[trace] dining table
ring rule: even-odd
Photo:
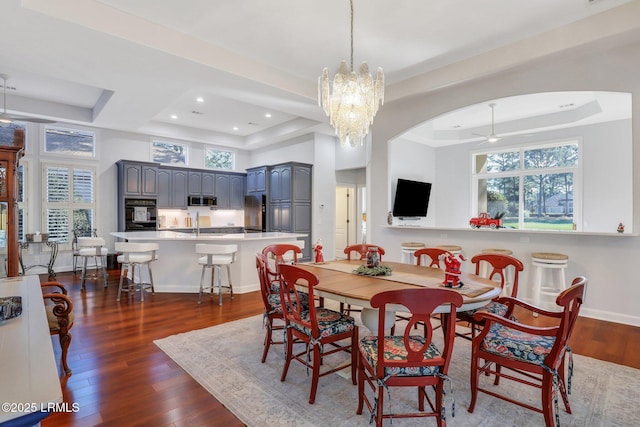
[[[371,306],[370,301],[373,296],[384,291],[403,289],[412,289],[421,287],[432,288],[447,288],[444,283],[445,279],[445,271],[437,268],[394,262],[385,262],[381,264],[391,270],[391,274],[375,276],[357,273],[359,266],[363,265],[366,261],[358,260],[335,260],[321,263],[299,263],[297,266],[318,276],[319,282],[314,288],[314,295],[346,304],[362,307],[361,317],[363,324],[373,331],[377,330],[378,316],[378,311]],[[471,273],[461,272],[460,279],[463,285],[459,288],[448,288],[461,294],[463,298],[463,304],[457,311],[464,311],[481,308],[486,305],[501,292],[500,284],[496,282]],[[408,311],[404,306],[398,305],[387,306],[385,328],[390,328],[395,321],[395,312],[404,312]],[[449,305],[444,305],[436,308],[433,314],[449,312]]]

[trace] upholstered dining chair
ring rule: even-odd
[[[280,288],[280,297],[286,325],[285,331],[286,351],[285,362],[280,381],[285,381],[291,361],[296,360],[312,371],[311,389],[309,403],[314,404],[319,378],[341,370],[350,365],[352,381],[356,385],[357,348],[358,330],[355,319],[340,312],[309,304],[306,310],[304,298],[298,290],[298,286],[303,285],[307,287],[308,301],[313,301],[314,288],[318,283],[318,278],[314,274],[293,265],[281,264],[280,269],[282,280]],[[350,362],[333,368],[326,368],[322,373],[320,369],[325,357],[342,351],[350,354]],[[306,344],[303,351],[295,353],[293,347],[294,339]],[[339,342],[347,339],[346,343]]]
[[[510,291],[510,296],[516,299],[518,290],[519,276],[524,268],[523,263],[515,257],[509,255],[493,253],[484,253],[473,256],[471,261],[475,266],[475,274],[480,275],[482,263],[486,263],[490,266],[487,278],[491,280],[499,279],[500,286],[503,290],[507,284],[508,269],[512,271],[512,283],[508,284]],[[473,339],[478,330],[483,325],[483,321],[476,320],[474,316],[475,312],[481,310],[490,312],[503,317],[507,311],[507,306],[499,302],[497,297],[486,306],[473,310],[458,312],[458,319],[469,324],[471,330],[469,334],[458,333],[457,336]]]
[[[280,330],[284,330],[284,317],[281,304],[279,289],[275,292],[270,285],[267,269],[267,256],[259,252],[256,256],[256,265],[264,308],[263,321],[266,331],[263,352],[261,362],[265,363],[271,344],[282,344],[284,341],[273,341],[273,331]],[[301,298],[304,309],[308,309],[308,295],[301,292]]]
[[[380,261],[382,261],[382,257],[385,253],[384,249],[380,246],[373,244],[357,244],[353,245],[345,246],[344,253],[349,261],[351,260],[354,252],[358,254],[360,258],[354,258],[356,259],[365,260],[368,252],[370,248],[377,248],[378,252],[380,256]]]
[[[69,331],[72,327],[74,323],[73,303],[67,294],[67,289],[59,282],[52,281],[41,283],[41,287],[45,304],[45,309],[51,337],[52,335],[58,335],[61,351],[61,365],[67,376],[72,373],[67,362],[67,356],[72,337]]]
[[[451,255],[451,253],[444,249],[432,247],[418,249],[414,252],[414,256],[416,260],[416,265],[420,266],[424,264],[430,267],[442,269],[442,258],[447,255]]]
[[[298,262],[298,258],[302,256],[302,250],[300,246],[292,243],[282,243],[269,245],[263,248],[262,252],[267,258],[267,272],[269,280],[273,287],[276,294],[279,290],[279,266],[286,263],[295,264]]]
[[[544,415],[545,425],[549,427],[559,424],[557,397],[553,395],[559,391],[568,414],[572,412],[567,398],[570,391],[565,384],[565,354],[570,351],[568,344],[583,301],[587,278],[580,276],[573,279],[572,286],[558,295],[556,303],[562,311],[548,311],[512,297],[501,297],[498,302],[508,307],[506,315],[502,316],[480,310],[473,316],[479,321],[483,321],[485,325],[481,332],[472,339],[471,372],[471,400],[468,412],[474,411],[479,391],[526,408]],[[498,386],[501,377],[541,389],[541,407],[535,407],[527,403],[515,400],[514,393],[501,394],[493,387],[489,389],[480,386],[481,373],[495,376],[494,385]],[[527,311],[556,319],[558,325],[542,327],[528,325],[514,321],[509,318],[516,306]],[[569,376],[572,371],[570,359]],[[571,377],[567,382],[571,385]],[[512,372],[507,374],[504,370]]]
[[[454,330],[456,315],[456,308],[461,306],[463,302],[462,296],[453,290],[437,288],[422,288],[387,291],[376,294],[371,299],[371,306],[378,309],[379,315],[377,335],[366,336],[360,340],[359,347],[358,374],[358,401],[357,414],[362,414],[365,402],[376,422],[376,426],[382,426],[384,418],[435,417],[438,425],[443,427],[445,418],[444,397],[444,383],[447,378],[454,342]],[[416,387],[418,392],[418,411],[410,413],[392,413],[392,407],[388,404],[385,412],[385,395],[391,387]],[[386,335],[384,329],[386,313],[386,305],[400,304],[406,307],[411,315],[402,335]],[[444,330],[443,346],[438,346],[433,341],[433,328],[429,319],[436,308],[444,304],[448,304],[447,316],[443,316],[448,325]],[[428,326],[425,336],[410,335],[413,325],[419,322]],[[427,393],[427,386],[432,386],[435,394],[432,399]],[[431,412],[425,412],[425,399],[431,408]],[[365,386],[372,393],[372,397],[367,396]]]
[[[380,246],[373,244],[356,244],[347,246],[343,251],[347,258],[347,260],[356,259],[362,260],[366,260],[367,254],[370,248],[377,248],[380,258],[380,263],[382,260],[382,256],[385,255],[385,250]],[[352,312],[360,312],[362,309],[355,309],[348,303],[345,310],[343,301],[340,304],[340,311],[349,314]],[[354,253],[356,253],[358,257],[354,257]]]

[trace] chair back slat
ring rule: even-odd
[[[427,248],[423,248],[419,249],[414,252],[414,256],[416,260],[417,265],[422,265],[422,257],[425,256],[429,258],[430,262],[427,266],[436,268],[443,269],[441,262],[444,257],[448,255],[452,255],[450,252],[444,249],[432,247]]]
[[[501,288],[504,288],[506,283],[506,273],[507,269],[512,268],[514,272],[512,287],[510,295],[515,298],[517,295],[519,279],[519,274],[524,270],[524,266],[522,262],[516,258],[510,255],[493,253],[485,253],[473,256],[471,261],[475,266],[475,274],[480,276],[481,265],[484,261],[491,266],[491,270],[487,278],[493,281],[496,276],[501,280],[499,281]]]
[[[385,253],[384,249],[380,246],[373,244],[357,244],[348,246],[344,249],[344,253],[347,257],[348,260],[351,260],[352,252],[355,252],[359,254],[361,260],[365,260],[368,252],[370,248],[376,248],[380,256],[380,261],[382,261],[382,257]]]
[[[286,320],[307,328],[311,330],[313,338],[319,338],[319,328],[317,319],[315,306],[312,302],[314,297],[314,287],[318,284],[319,280],[314,274],[293,265],[283,264],[280,267],[281,282],[280,291],[280,297],[283,313]],[[308,296],[309,321],[303,320],[302,311],[308,309],[297,286],[302,285],[306,287],[305,292]]]

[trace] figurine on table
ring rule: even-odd
[[[315,263],[317,264],[324,263],[324,260],[322,250],[323,249],[321,240],[318,240],[318,241],[314,247],[315,259]]]
[[[447,287],[454,288],[458,288],[463,286],[463,284],[460,280],[461,271],[460,266],[461,266],[461,262],[466,260],[462,254],[455,255],[451,254],[446,254],[448,255],[444,255],[443,260],[445,264],[445,278],[443,284]]]

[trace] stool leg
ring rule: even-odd
[[[203,288],[203,284],[205,275],[206,265],[203,265],[201,275],[199,291],[198,304],[201,304],[202,295],[204,290]]]
[[[151,293],[153,295],[155,295],[154,283],[152,274],[151,263],[147,264],[149,276],[150,281]]]
[[[226,266],[228,278],[229,287],[230,291],[230,296],[232,300],[234,298],[233,293],[233,288],[232,284],[230,268],[230,264],[227,264]]]
[[[219,296],[219,306],[222,306],[222,292],[221,277],[221,273],[220,266],[216,265],[215,268],[217,276],[217,280]]]
[[[81,276],[81,290],[85,290],[86,271],[87,267],[87,258],[89,257],[83,256],[83,264]]]
[[[125,270],[128,265],[124,261],[121,266],[121,270],[119,282],[118,292],[116,301],[119,302],[120,300],[123,284],[123,280],[125,272]]]
[[[107,264],[107,258],[108,257],[104,256],[102,257],[101,258],[101,264],[103,276],[104,284],[104,288],[106,288],[108,284],[108,276],[106,268]]]

